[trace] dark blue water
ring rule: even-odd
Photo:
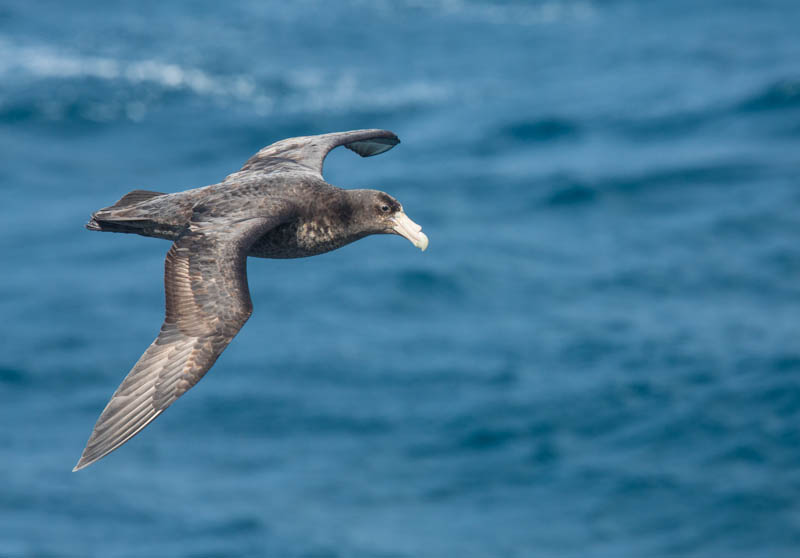
[[[0,556],[373,557],[797,556],[800,537],[800,2],[488,1],[484,0],[303,2],[146,2],[114,7],[102,2],[6,2],[0,5],[0,256],[0,456]],[[166,241],[83,230],[88,215],[137,187],[173,192],[219,181],[264,145],[288,136],[373,127],[392,129],[404,143],[385,155],[364,160],[341,148],[329,156],[325,177],[338,186],[381,188],[396,196],[432,240],[424,255],[398,237],[372,237],[325,256],[293,261],[250,260],[249,275],[255,314],[206,378],[129,444],[85,471],[70,473],[106,400],[157,332],[163,315],[162,275]]]

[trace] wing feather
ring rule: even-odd
[[[174,242],[166,257],[165,266],[166,315],[158,336],[137,362],[118,388],[101,414],[74,470],[79,470],[95,462],[122,445],[143,429],[179,397],[198,382],[210,368],[250,316],[252,308],[246,277],[246,252],[257,237],[282,221],[278,214],[268,218],[259,217],[239,220],[232,224],[229,220],[217,222],[194,217],[187,233]]]
[[[316,174],[321,179],[324,160],[328,153],[336,147],[343,145],[363,157],[373,156],[389,150],[400,142],[395,134],[386,130],[369,129],[290,138],[274,143],[262,149],[247,161],[240,171],[228,177],[240,177],[242,173],[259,172],[300,172]]]

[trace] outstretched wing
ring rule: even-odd
[[[387,130],[369,129],[284,139],[262,149],[247,161],[238,173],[255,172],[297,171],[317,174],[321,179],[324,159],[331,150],[342,145],[364,157],[376,155],[389,150],[400,142],[395,134]]]
[[[75,470],[88,466],[119,447],[148,425],[173,402],[199,381],[248,319],[252,311],[246,275],[246,255],[250,246],[260,235],[281,222],[280,217],[242,219],[238,222],[206,220],[195,214],[187,232],[174,242],[166,257],[165,270],[166,316],[158,336],[141,357],[116,391],[98,419]]]

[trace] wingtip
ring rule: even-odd
[[[76,464],[72,470],[72,472],[76,472],[90,465],[94,461],[85,461],[83,455]]]
[[[345,145],[346,148],[352,150],[362,157],[371,157],[385,152],[391,149],[400,143],[400,140],[396,137],[382,137],[372,138],[365,140],[358,140]]]

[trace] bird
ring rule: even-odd
[[[331,150],[342,145],[365,158],[383,153],[401,142],[395,134],[386,130],[370,129],[288,138],[262,148],[239,169],[219,183],[175,193],[133,190],[113,205],[94,212],[86,226],[89,230],[135,234],[173,241],[165,259],[165,317],[158,335],[123,380],[100,415],[73,472],[88,467],[129,441],[204,376],[248,319],[253,310],[246,273],[246,257],[282,259],[308,257],[328,252],[372,234],[393,234],[403,236],[423,252],[428,246],[428,238],[395,198],[379,190],[339,188],[326,182],[322,175],[324,159]]]

